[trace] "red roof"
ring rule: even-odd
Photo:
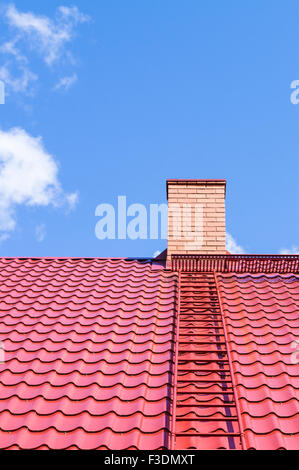
[[[0,448],[100,449],[223,448],[290,449],[299,448],[298,365],[292,362],[295,350],[292,345],[299,335],[299,275],[297,269],[299,257],[236,257],[231,255],[220,258],[199,256],[175,261],[174,271],[167,271],[161,261],[122,259],[0,259],[0,339],[5,349],[4,362],[0,366]],[[210,272],[192,275],[192,270],[199,271],[204,269]]]
[[[42,448],[59,449],[121,449],[125,448],[154,449],[167,447],[169,434],[169,414],[172,373],[173,328],[175,304],[175,275],[164,270],[161,264],[148,261],[116,259],[0,259],[0,336],[5,352],[4,364],[0,364],[0,447],[28,449]]]
[[[299,449],[299,403],[298,399],[299,385],[299,363],[292,363],[292,356],[295,350],[292,346],[293,341],[299,340],[299,317],[298,313],[299,297],[299,275],[268,275],[246,275],[220,274],[218,278],[226,326],[238,401],[241,415],[241,427],[243,431],[246,448],[263,449]]]

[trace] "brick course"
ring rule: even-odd
[[[225,200],[226,180],[167,180],[168,211],[168,233],[167,262],[169,263],[172,254],[226,254],[225,239]],[[195,220],[196,211],[202,212],[202,218]],[[177,230],[179,224],[181,230]],[[182,230],[186,227],[185,232]]]

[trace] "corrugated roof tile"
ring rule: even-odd
[[[0,365],[0,448],[17,449],[160,449],[169,447],[172,419],[173,365],[176,340],[174,324],[176,320],[177,273],[166,271],[161,263],[148,260],[118,259],[41,259],[1,258],[0,263],[0,338],[5,350],[5,363]],[[292,360],[293,341],[299,341],[299,276],[292,274],[220,274],[204,276],[187,275],[188,282],[183,283],[181,308],[182,328],[179,334],[179,364],[177,372],[179,404],[176,410],[176,448],[204,449],[237,448],[262,449],[299,449],[298,364]],[[220,362],[226,381],[232,377],[236,395],[236,404],[230,391],[224,393],[219,370]],[[212,343],[216,328],[220,343],[218,348]],[[224,321],[225,331],[218,330],[220,316]],[[200,341],[193,335],[200,331]],[[224,348],[221,356],[220,342]]]
[[[5,350],[5,362],[0,365],[0,447],[28,449],[38,448],[59,449],[123,449],[127,448],[152,449],[164,448],[168,446],[173,352],[174,316],[176,297],[176,275],[165,271],[162,265],[147,260],[101,259],[0,259],[0,338]]]
[[[298,393],[299,387],[298,364],[292,363],[292,342],[299,339],[299,317],[298,313],[299,297],[299,277],[294,275],[270,275],[258,274],[252,275],[218,274],[220,290],[235,381],[241,416],[241,423],[247,448],[264,449],[299,449],[299,408]]]

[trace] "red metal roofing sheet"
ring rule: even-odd
[[[0,448],[103,449],[155,449],[168,447],[171,382],[173,333],[175,305],[176,275],[165,271],[161,264],[148,261],[117,259],[0,259],[0,337],[5,349],[4,363],[0,365]]]
[[[243,430],[246,447],[257,449],[299,449],[299,403],[298,399],[299,381],[299,364],[294,359],[295,350],[292,346],[293,341],[299,340],[299,275],[248,275],[218,274],[220,292],[227,331],[234,375],[241,416],[241,426]]]

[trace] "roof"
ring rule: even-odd
[[[4,360],[0,367],[0,449],[130,449],[197,448],[294,449],[299,447],[298,363],[294,359],[299,333],[299,257],[247,256],[211,257],[203,255],[176,260],[172,270],[166,270],[163,261],[143,259],[53,258],[0,258],[0,336],[4,349]],[[177,327],[182,319],[184,323],[182,331]],[[187,364],[195,361],[196,368]]]
[[[172,375],[172,361],[176,276],[164,270],[162,265],[148,260],[100,259],[4,259],[0,260],[0,336],[5,352],[4,363],[0,365],[0,447],[12,449],[113,449],[128,448],[151,449],[166,448],[169,436],[170,399]]]
[[[246,449],[299,449],[299,403],[298,399],[299,383],[299,361],[292,360],[294,352],[293,342],[297,340],[299,346],[299,276],[290,274],[286,275],[276,274],[271,275],[259,274],[219,274],[217,278],[227,331],[237,398],[241,416],[241,427],[243,431]]]

